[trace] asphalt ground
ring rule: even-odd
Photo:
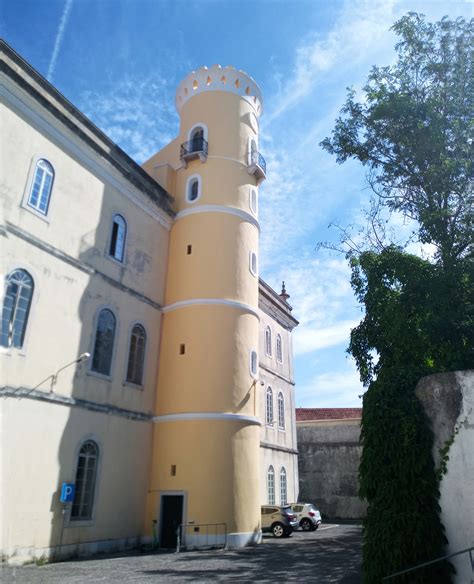
[[[248,583],[259,582],[285,583],[298,581],[302,582],[354,584],[361,584],[361,528],[357,525],[322,524],[316,532],[294,532],[290,538],[277,539],[265,533],[262,545],[235,550],[215,550],[174,553],[166,552],[105,556],[97,556],[91,559],[76,560],[38,566],[34,564],[18,567],[3,566],[0,570],[0,582],[7,584],[70,584],[126,582],[138,583],[165,582],[195,583],[220,582]]]

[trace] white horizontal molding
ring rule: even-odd
[[[143,196],[138,189],[135,193],[132,188],[128,188],[116,175],[107,168],[99,156],[92,156],[87,152],[88,146],[81,144],[77,144],[64,133],[58,130],[53,124],[37,111],[35,110],[18,95],[9,90],[6,86],[7,81],[4,75],[0,75],[0,95],[4,100],[23,114],[27,119],[38,127],[51,139],[58,142],[69,153],[78,159],[94,174],[98,177],[107,182],[127,198],[137,205],[140,209],[157,221],[169,231],[173,220],[164,213],[162,214],[154,208],[146,204],[143,200]]]
[[[254,216],[247,212],[237,208],[217,205],[201,205],[182,210],[176,216],[175,221],[188,216],[201,213],[222,213],[236,216],[252,224],[258,231],[260,234],[260,226],[258,220]]]
[[[178,421],[212,420],[219,421],[231,421],[244,423],[261,426],[261,422],[259,418],[252,416],[231,413],[201,412],[195,412],[191,413],[171,414],[153,417],[153,423],[160,423]]]
[[[217,298],[195,298],[176,302],[172,304],[168,305],[163,308],[163,312],[165,313],[185,307],[197,305],[214,305],[229,306],[249,313],[255,316],[260,322],[260,317],[258,311],[250,305],[243,303],[237,301]]]

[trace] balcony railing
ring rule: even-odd
[[[254,174],[258,180],[266,178],[266,164],[265,160],[261,154],[256,150],[252,150],[250,157],[250,163],[248,166],[248,170],[249,174]]]
[[[185,162],[195,159],[199,158],[203,162],[207,159],[208,151],[208,142],[202,137],[195,137],[189,141],[185,142],[181,145],[180,152],[180,159]]]

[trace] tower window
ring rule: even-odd
[[[258,268],[257,261],[257,256],[255,252],[250,252],[249,261],[249,269],[253,276],[257,277],[257,272]]]
[[[186,354],[185,353],[185,344],[180,344],[179,354],[182,355]]]
[[[123,262],[124,258],[124,254],[126,237],[126,223],[124,219],[120,214],[116,214],[113,218],[112,228],[109,251],[109,255],[119,262]]]
[[[196,152],[200,151],[204,149],[204,131],[202,127],[197,127],[192,131],[190,141],[190,152]]]
[[[252,377],[256,377],[257,376],[258,366],[258,356],[256,351],[252,350],[250,353],[250,372]]]
[[[253,214],[257,215],[258,210],[257,193],[256,189],[250,189],[250,208]]]
[[[34,209],[44,215],[47,215],[54,178],[54,170],[51,164],[47,160],[41,159],[37,161],[31,188],[27,202],[28,206]]]
[[[188,178],[186,188],[186,201],[189,203],[194,203],[201,195],[201,177],[198,175],[193,175]]]
[[[18,269],[9,274],[6,279],[6,285],[2,311],[1,342],[1,346],[19,348],[23,346],[26,329],[34,288],[33,280],[29,273],[22,269]]]
[[[187,254],[190,255],[192,254],[192,245],[188,244],[190,245],[187,245]]]

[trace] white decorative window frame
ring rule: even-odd
[[[257,217],[258,217],[258,192],[256,188],[252,186],[249,190],[249,207],[252,213]]]
[[[252,378],[256,379],[258,376],[258,354],[256,350],[252,348],[249,352],[249,371]],[[255,370],[253,367],[253,363],[255,363]]]
[[[257,278],[258,276],[258,260],[257,255],[255,252],[251,251],[249,253],[249,270],[252,275]],[[254,263],[253,258],[255,258],[255,271],[253,265]]]
[[[185,191],[185,199],[187,203],[191,205],[197,202],[200,198],[202,194],[202,179],[201,175],[197,174],[193,174],[188,177],[186,182]],[[189,196],[190,194],[190,189],[191,183],[196,179],[198,183],[198,195],[194,200],[190,200]]]
[[[266,356],[271,357],[272,355],[272,330],[271,328],[268,324],[265,329],[264,343],[265,345],[265,352]],[[268,343],[267,340],[267,336],[268,338]]]
[[[195,123],[189,130],[187,134],[187,142],[191,141],[191,137],[194,131],[198,128],[202,128],[203,130],[203,136],[206,141],[208,141],[208,129],[205,123]]]
[[[145,387],[146,367],[149,342],[149,332],[143,321],[138,320],[134,320],[130,325],[128,330],[126,358],[124,359],[125,363],[123,378],[123,385],[131,387],[135,389],[143,390]],[[144,329],[145,333],[145,346],[143,362],[142,384],[136,384],[132,382],[127,380],[128,365],[130,353],[131,337],[133,329],[136,325],[140,325]]]
[[[279,363],[283,363],[283,351],[282,338],[279,332],[276,336],[276,356],[277,360]]]
[[[92,338],[92,343],[89,351],[91,356],[88,361],[88,365],[87,374],[98,378],[107,381],[113,380],[113,373],[115,365],[119,335],[119,329],[120,323],[117,311],[113,306],[106,304],[98,306],[95,312],[93,321]],[[98,321],[100,313],[105,309],[110,310],[115,317],[116,323],[110,366],[110,371],[109,375],[98,372],[92,369],[97,332]]]
[[[114,212],[112,215],[112,219],[107,242],[106,251],[105,255],[109,259],[117,263],[123,267],[126,263],[126,251],[128,235],[128,222],[122,212]],[[113,228],[115,221],[115,217],[120,217],[124,221],[125,227],[125,231],[123,247],[123,255],[122,260],[120,260],[110,253],[110,249],[112,241],[113,233]]]
[[[56,170],[54,166],[47,156],[43,155],[35,155],[31,161],[26,183],[21,203],[21,207],[49,224],[51,220],[51,202],[54,184],[56,179]],[[54,175],[49,196],[47,212],[46,215],[37,209],[29,205],[29,201],[35,175],[37,165],[40,160],[45,160],[53,169]]]

